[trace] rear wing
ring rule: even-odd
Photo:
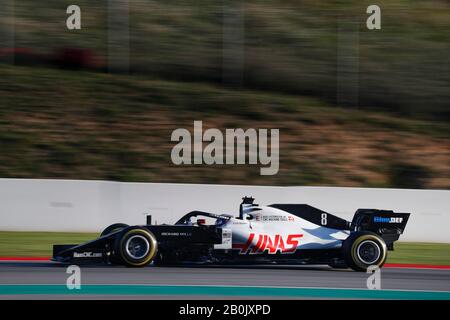
[[[363,209],[358,209],[355,214],[351,223],[351,229],[355,231],[370,231],[376,233],[382,237],[386,243],[389,250],[393,250],[393,243],[398,240],[400,236],[404,231],[410,215],[410,213],[397,213],[391,210]]]

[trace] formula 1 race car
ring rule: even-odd
[[[410,213],[395,213],[389,210],[358,209],[351,222],[305,204],[274,204],[267,206],[258,206],[251,197],[244,197],[239,209],[239,216],[221,215],[198,211],[189,212],[173,225],[151,225],[151,216],[147,216],[147,224],[140,226],[129,226],[125,224],[114,224],[106,228],[97,239],[78,245],[54,245],[52,260],[65,263],[100,262],[111,264],[121,264],[132,267],[141,267],[152,263],[156,265],[170,265],[183,263],[228,264],[250,263],[255,264],[273,263],[284,264],[324,264],[339,268],[351,268],[358,271],[366,271],[368,267],[373,265],[381,267],[387,259],[387,250],[394,250],[393,244],[403,232],[409,217]]]

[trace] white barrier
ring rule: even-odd
[[[413,190],[391,189],[322,187],[275,187],[183,184],[128,183],[100,181],[11,179],[0,179],[0,230],[31,231],[99,231],[113,222],[124,222],[130,224],[145,224],[145,214],[151,214],[155,223],[173,223],[187,211],[198,210],[222,213],[237,214],[241,197],[250,195],[256,198],[256,202],[261,204],[284,203],[306,203],[350,220],[357,208],[367,208],[390,209],[400,212],[408,212],[412,214],[401,240],[407,241],[450,242],[450,190]]]

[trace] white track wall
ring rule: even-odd
[[[287,203],[306,203],[350,220],[357,208],[367,208],[390,209],[400,212],[408,212],[412,214],[401,240],[406,241],[450,242],[450,190],[413,190],[391,189],[322,187],[278,187],[178,184],[138,183],[128,183],[100,181],[0,179],[0,230],[23,231],[61,231],[96,232],[113,223],[145,224],[145,214],[151,214],[155,223],[173,223],[184,214],[192,210],[199,210],[220,213],[237,214],[239,205],[243,196],[254,196],[258,204]]]

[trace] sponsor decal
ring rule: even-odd
[[[73,255],[74,258],[98,258],[102,257],[102,253],[90,252],[74,252]]]
[[[287,254],[295,252],[299,243],[300,238],[303,237],[303,234],[291,234],[284,238],[279,234],[272,236],[265,234],[261,234],[257,235],[251,232],[245,244],[233,244],[233,248],[240,250],[239,254],[261,254],[266,252],[270,254],[274,254],[278,253]]]
[[[402,217],[383,217],[375,216],[374,218],[374,222],[377,223],[402,223],[403,219]]]
[[[161,232],[161,236],[183,236],[188,237],[192,236],[192,233],[188,232]]]
[[[295,219],[291,216],[277,215],[266,215],[256,214],[255,219],[256,221],[269,222],[287,222],[285,221],[293,222],[294,220]]]

